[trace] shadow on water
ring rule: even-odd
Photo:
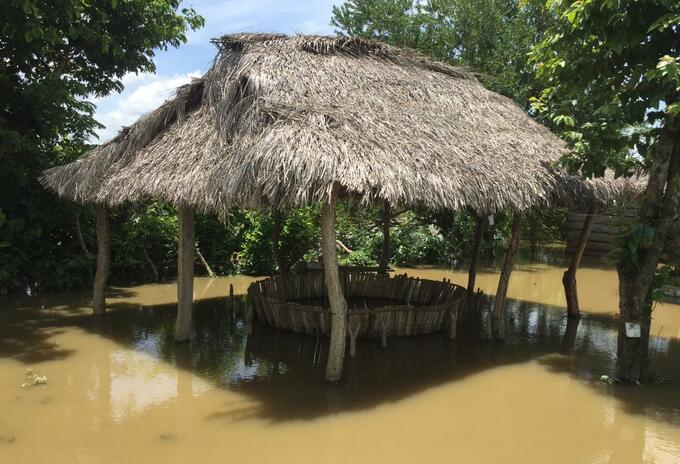
[[[507,315],[508,340],[503,344],[480,340],[475,330],[461,329],[458,340],[449,340],[443,333],[419,337],[389,339],[387,348],[382,347],[379,340],[359,340],[356,358],[346,358],[343,382],[337,386],[328,387],[322,382],[328,340],[284,332],[257,323],[251,335],[247,334],[239,311],[232,311],[230,299],[216,298],[197,302],[194,314],[195,337],[191,344],[175,345],[173,337],[176,305],[148,306],[120,303],[112,305],[106,317],[97,318],[82,310],[82,304],[63,302],[58,311],[18,309],[1,313],[0,356],[12,358],[26,364],[66,358],[75,353],[51,341],[54,336],[65,331],[77,329],[109,339],[127,348],[144,353],[201,377],[218,386],[244,394],[257,400],[257,404],[235,409],[232,405],[211,413],[206,421],[231,421],[253,417],[279,421],[311,419],[343,411],[359,411],[398,401],[433,387],[458,381],[483,371],[521,363],[536,362],[553,372],[571,376],[604,395],[613,396],[621,401],[628,412],[680,424],[680,397],[677,393],[680,379],[680,340],[661,339],[652,355],[655,371],[667,379],[663,383],[632,387],[609,385],[599,381],[601,374],[611,374],[614,368],[616,348],[616,319],[601,315],[584,315],[578,325],[568,323],[561,308],[510,299]],[[236,307],[243,307],[246,301],[239,299]]]

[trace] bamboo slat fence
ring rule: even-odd
[[[348,302],[347,331],[353,346],[355,338],[382,338],[384,345],[388,337],[426,334],[448,329],[451,337],[455,338],[458,313],[465,298],[465,289],[448,281],[435,281],[413,278],[403,275],[392,277],[369,272],[358,272],[346,271],[341,274],[343,292]],[[272,277],[251,284],[248,293],[253,312],[260,321],[281,329],[315,335],[330,336],[330,310],[326,299],[324,277],[322,272]]]

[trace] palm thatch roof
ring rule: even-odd
[[[398,204],[457,209],[469,207],[479,211],[493,211],[503,208],[524,209],[537,204],[580,200],[608,202],[620,192],[623,184],[605,180],[583,181],[554,167],[566,150],[563,141],[529,117],[509,99],[485,89],[468,71],[430,60],[416,52],[365,39],[267,34],[236,34],[213,40],[219,51],[211,69],[201,78],[179,89],[175,97],[75,163],[48,170],[40,181],[61,196],[77,201],[116,204],[154,198],[220,212],[233,203],[248,207],[299,205],[325,200],[333,183],[340,183],[346,191],[367,201],[380,198]]]

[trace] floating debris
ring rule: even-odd
[[[29,368],[26,373],[26,377],[28,381],[20,385],[25,388],[34,386],[45,385],[47,384],[47,377],[43,375],[39,375],[35,373]]]
[[[159,436],[160,439],[166,441],[174,441],[177,437],[177,435],[173,433],[161,433]]]
[[[605,374],[600,376],[600,381],[610,384],[614,384],[614,380],[612,378]]]
[[[15,435],[11,434],[7,435],[0,435],[0,443],[11,443],[15,441],[16,441],[16,439]]]

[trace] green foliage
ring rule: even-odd
[[[156,279],[163,280],[176,277],[177,263],[177,245],[178,223],[177,214],[174,208],[158,203],[153,203],[114,210],[111,219],[112,242],[111,257],[111,282],[125,283],[152,281]]]
[[[186,41],[185,30],[202,26],[204,20],[191,9],[178,10],[180,0],[6,0],[0,10],[0,181],[0,207],[3,217],[0,227],[0,293],[26,289],[62,289],[80,286],[89,279],[90,260],[83,255],[74,236],[74,219],[79,207],[62,203],[38,185],[37,178],[43,169],[77,158],[87,148],[84,142],[99,125],[93,118],[94,105],[87,100],[92,96],[103,96],[122,89],[121,78],[129,72],[153,72],[154,50],[177,46]]]
[[[619,0],[615,1],[571,0],[549,0],[546,5],[549,11],[556,19],[550,31],[530,54],[537,76],[545,88],[533,101],[533,108],[546,122],[563,131],[575,151],[565,160],[567,166],[588,175],[601,175],[606,167],[612,167],[620,174],[625,174],[636,162],[630,155],[634,147],[647,165],[658,127],[677,123],[677,95],[680,88],[678,19],[680,2],[668,0]]]
[[[513,98],[519,104],[528,108],[528,98],[537,93],[535,77],[528,65],[528,53],[552,21],[552,16],[546,14],[539,2],[522,0],[433,0],[425,2],[417,0],[347,0],[344,4],[333,9],[332,24],[339,33],[379,39],[392,44],[414,48],[436,59],[468,67],[477,72],[485,85],[495,91]]]
[[[315,253],[319,246],[320,234],[320,210],[316,207],[305,207],[286,212],[283,228],[281,235],[280,246],[284,261],[290,267],[307,260],[314,261],[318,260],[318,254]]]
[[[243,239],[238,256],[238,265],[237,269],[241,273],[249,275],[267,275],[272,273],[274,269],[274,259],[272,253],[272,244],[271,240],[273,228],[273,220],[271,214],[266,214],[250,211],[246,211],[243,217]]]

